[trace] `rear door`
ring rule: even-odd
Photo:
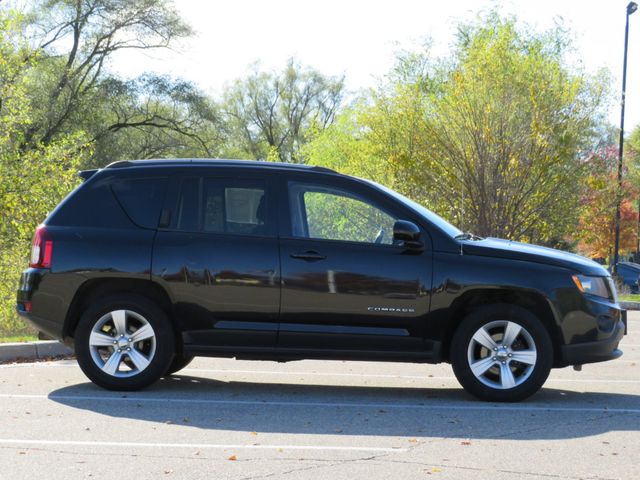
[[[236,350],[240,347],[261,349],[275,347],[280,296],[280,276],[273,193],[269,180],[262,175],[233,171],[216,174],[217,168],[176,178],[163,215],[166,226],[158,231],[153,254],[153,279],[163,285],[173,298],[176,314],[187,348],[196,349]]]

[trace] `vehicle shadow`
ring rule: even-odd
[[[640,395],[566,391],[547,387],[529,400],[518,404],[490,404],[474,400],[460,388],[412,388],[271,383],[257,383],[245,381],[224,381],[180,375],[164,378],[145,391],[127,393],[107,392],[90,383],[77,384],[50,392],[49,400],[71,407],[113,417],[179,425],[196,428],[248,432],[335,435],[437,437],[531,440],[536,439],[563,439],[585,437],[612,431],[640,431]]]

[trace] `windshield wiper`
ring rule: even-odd
[[[455,236],[454,239],[459,240],[471,240],[475,241],[479,240],[483,240],[483,237],[478,236],[470,232],[466,232]]]

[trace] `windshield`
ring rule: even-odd
[[[438,215],[414,201],[399,193],[373,181],[365,180],[369,183],[379,188],[413,210],[440,229],[453,238],[464,233],[461,230],[451,224]]]

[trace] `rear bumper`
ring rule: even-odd
[[[51,337],[59,340],[63,339],[64,317],[66,310],[63,299],[65,298],[60,288],[55,288],[48,279],[51,275],[47,269],[41,269],[29,268],[22,273],[19,288],[16,295],[16,310],[20,316],[35,328]]]
[[[62,328],[60,323],[51,321],[41,317],[33,315],[22,310],[19,302],[17,312],[23,319],[37,330],[57,340],[63,341]],[[69,344],[66,341],[65,344]]]
[[[618,347],[620,341],[626,333],[626,311],[623,311],[620,321],[618,321],[612,334],[609,338],[602,340],[577,344],[565,345],[561,347],[562,355],[562,366],[577,365],[599,362],[615,359],[620,357],[624,353]]]

